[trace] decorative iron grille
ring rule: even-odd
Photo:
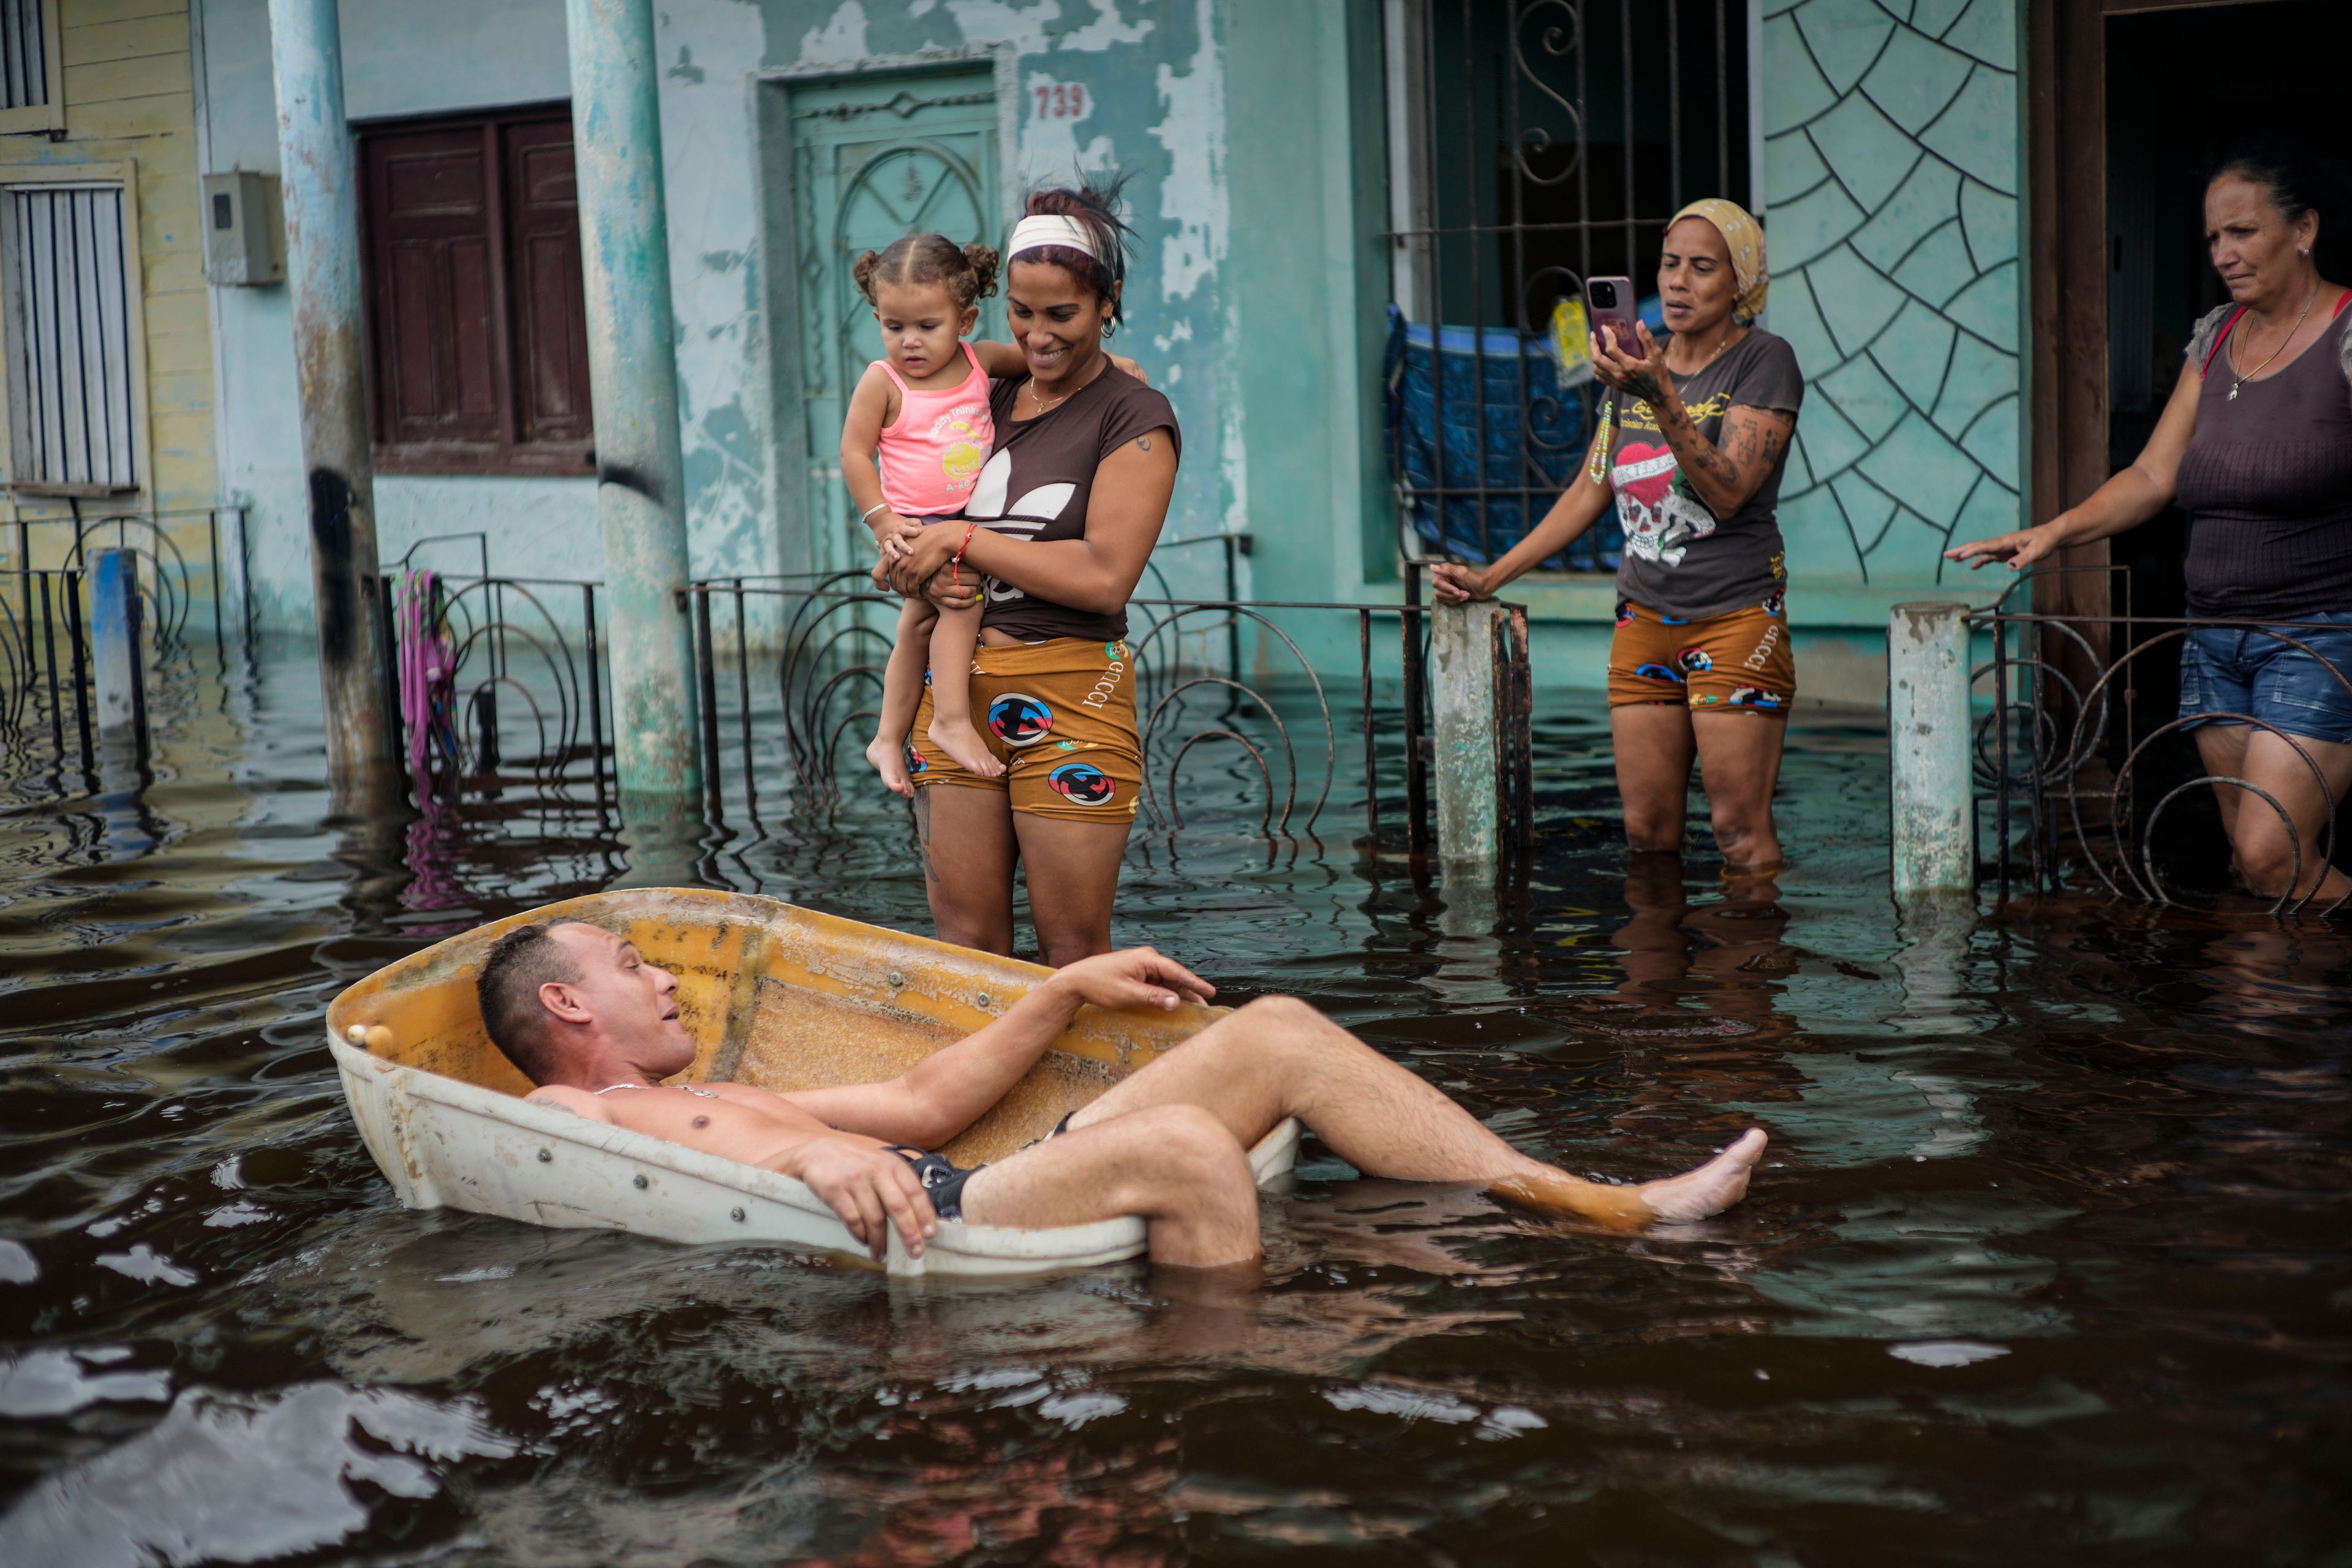
[[[1621,274],[1649,294],[1666,220],[1685,200],[1715,193],[1743,200],[1749,185],[1746,6],[1717,0],[1386,0],[1392,279],[1391,334],[1386,368],[1391,460],[1411,556],[1431,550],[1473,561],[1492,561],[1520,541],[1572,477],[1590,440],[1596,393],[1581,342],[1581,290],[1586,276]],[[1612,514],[1548,567],[1590,571],[1614,569],[1619,535]]]

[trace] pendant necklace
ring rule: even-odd
[[[2307,318],[2315,301],[2318,285],[2315,281],[2301,314],[2272,354],[2252,371],[2237,374],[2225,400],[2235,401],[2244,382],[2259,374],[2276,359]],[[2235,350],[2232,342],[2230,354],[2231,367],[2234,372],[2237,368]]]

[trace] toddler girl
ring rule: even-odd
[[[869,364],[850,398],[840,444],[841,468],[853,502],[875,535],[886,567],[924,526],[944,522],[966,528],[961,514],[994,440],[989,384],[982,361],[964,339],[978,321],[977,300],[994,291],[999,253],[981,244],[960,247],[937,233],[905,236],[879,253],[868,250],[856,261],[853,276],[881,327],[887,358]],[[905,601],[886,674],[880,723],[866,754],[890,790],[912,798],[906,746],[929,666],[935,710],[928,739],[962,767],[982,777],[998,777],[1004,770],[971,722],[969,678],[981,621],[978,605],[943,613],[921,595]]]

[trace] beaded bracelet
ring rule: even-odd
[[[950,562],[951,583],[955,587],[961,588],[960,564],[962,560],[975,531],[976,524],[968,521],[965,534]]]

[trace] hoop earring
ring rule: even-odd
[[[1106,321],[1101,327],[1100,335],[1104,341],[1108,341],[1115,335],[1118,323],[1113,321]]]

